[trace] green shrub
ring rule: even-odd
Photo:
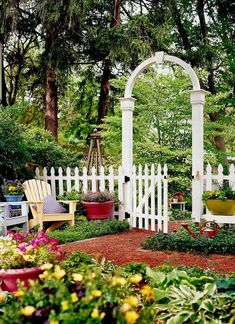
[[[81,199],[81,193],[74,189],[69,192],[65,192],[63,195],[59,195],[58,198],[57,196],[58,200],[76,200],[80,201]]]
[[[235,236],[234,231],[230,230],[221,230],[217,235],[213,237],[208,239],[203,236],[198,234],[196,239],[195,239],[185,231],[183,229],[181,232],[168,234],[158,233],[153,237],[148,237],[142,245],[145,249],[158,250],[167,250],[183,252],[199,252],[207,254],[217,253],[220,254],[235,254]]]
[[[169,218],[171,221],[178,220],[190,220],[191,218],[191,212],[186,210],[187,211],[180,211],[176,209],[173,209],[173,207],[170,211]]]
[[[58,230],[51,233],[48,236],[59,239],[60,243],[64,243],[82,240],[90,238],[109,234],[113,234],[121,232],[128,230],[130,226],[129,223],[116,220],[109,220],[105,221],[100,221],[82,222],[77,225],[73,227],[69,227],[63,230]]]

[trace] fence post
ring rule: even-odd
[[[130,97],[128,98],[120,98],[121,107],[122,115],[122,163],[123,173],[126,181],[123,184],[123,192],[124,190],[123,201],[124,213],[128,213],[132,217],[133,210],[132,205],[132,197],[131,192],[132,188],[131,183],[131,175],[133,163],[133,115],[135,98]],[[127,181],[128,179],[129,177],[129,181]],[[125,215],[122,216],[125,217]]]
[[[155,167],[153,163],[151,166],[151,176],[150,180],[151,190],[151,230],[154,231],[156,226],[155,223]]]
[[[56,190],[55,175],[55,169],[52,167],[50,172],[51,176],[51,186],[52,194],[55,198],[56,196]]]
[[[158,223],[158,231],[162,231],[162,169],[160,164],[158,164],[157,172],[158,170],[157,179],[157,193],[158,207],[157,217]]]
[[[164,233],[168,233],[168,169],[166,163],[163,168],[163,231]]]
[[[200,89],[191,91],[191,95],[192,117],[192,218],[197,222],[199,222],[203,213],[203,204],[202,200],[203,186],[203,178],[204,174],[203,169],[203,153],[204,155],[203,148],[203,109],[205,101],[205,95],[206,91]]]
[[[233,191],[234,190],[235,192],[235,169],[234,164],[231,164],[229,168],[229,184]]]
[[[64,191],[63,180],[63,171],[62,167],[59,167],[58,171],[59,183],[59,195],[63,195]]]

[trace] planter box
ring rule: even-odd
[[[230,216],[235,215],[235,200],[224,200],[226,201],[218,200],[207,200],[206,203],[207,209],[214,215],[221,215]]]

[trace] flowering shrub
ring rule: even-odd
[[[69,274],[66,268],[48,263],[41,266],[43,273],[39,275],[39,279],[33,283],[28,290],[21,285],[13,295],[13,300],[6,303],[6,294],[0,294],[0,323],[8,324],[15,323],[48,323],[52,324],[71,323],[91,324],[96,323],[110,324],[115,323],[122,324],[177,323],[234,323],[234,294],[219,293],[215,282],[216,278],[208,276],[205,270],[193,270],[164,269],[159,268],[154,270],[147,267],[144,276],[140,273],[135,273],[140,266],[131,266],[132,272],[128,273],[127,268],[119,267],[106,273],[98,265],[91,268],[87,267],[86,271],[80,272],[77,266],[75,272],[70,272],[74,268],[68,263]],[[87,262],[82,255],[83,261]]]
[[[112,193],[105,191],[103,192],[87,192],[87,193],[82,195],[81,199],[82,201],[91,202],[104,202],[114,200],[114,195]]]
[[[2,186],[2,190],[5,195],[20,195],[24,193],[21,182],[20,181],[16,179],[17,180],[6,180]]]
[[[235,200],[235,191],[233,191],[229,184],[230,183],[224,182],[222,186],[220,186],[219,190],[211,191],[207,191],[203,193],[202,198],[204,201],[209,200],[222,200],[224,201],[228,199]]]
[[[62,251],[57,245],[59,241],[55,239],[48,237],[43,231],[35,234],[28,233],[12,232],[8,232],[8,235],[0,237],[0,269],[8,269],[30,267],[37,266],[42,264],[46,262],[52,262],[61,261],[62,257]]]
[[[105,275],[97,268],[95,272],[91,269],[82,274],[78,272],[67,275],[66,270],[57,265],[54,267],[50,264],[45,264],[41,267],[44,272],[39,275],[39,280],[34,282],[28,291],[22,286],[14,294],[14,299],[10,304],[3,307],[1,317],[4,323],[12,323],[16,320],[20,323],[89,323],[125,323],[134,324],[139,320],[146,323],[151,323],[153,319],[154,310],[148,310],[148,307],[153,299],[153,292],[151,287],[146,284],[139,285],[142,279],[141,275],[134,277],[123,276],[117,273]]]

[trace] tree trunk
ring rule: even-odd
[[[111,61],[108,58],[104,60],[103,65],[103,72],[101,80],[100,91],[99,101],[98,106],[98,117],[97,122],[99,125],[103,123],[103,118],[107,115],[109,103],[109,98],[110,82],[112,71],[112,65]],[[111,24],[111,28],[115,28],[116,26],[120,24],[120,22],[121,0],[114,0],[114,14],[113,19]]]
[[[207,32],[207,28],[205,16],[205,1],[203,0],[198,0],[197,3],[197,10],[200,24],[201,36],[202,34],[203,41],[205,48],[205,55],[207,63],[207,68],[209,73],[208,76],[208,90],[214,95],[216,94],[215,79],[214,69],[213,62],[213,54],[212,54],[210,49],[209,48]],[[216,148],[219,152],[224,153],[226,152],[224,137],[218,134],[214,136],[214,144]],[[217,122],[219,119],[219,113],[215,113],[211,112],[213,113],[209,113],[209,115],[211,122]],[[225,157],[223,162],[227,163],[227,158]],[[220,127],[216,130],[221,133],[221,131]]]
[[[56,76],[53,68],[50,62],[47,65],[46,69],[45,92],[45,130],[49,131],[52,134],[56,141],[58,140],[58,114],[57,93],[57,89]]]
[[[6,87],[4,73],[3,53],[3,45],[1,41],[0,43],[0,104],[5,107],[7,105],[6,100]]]

